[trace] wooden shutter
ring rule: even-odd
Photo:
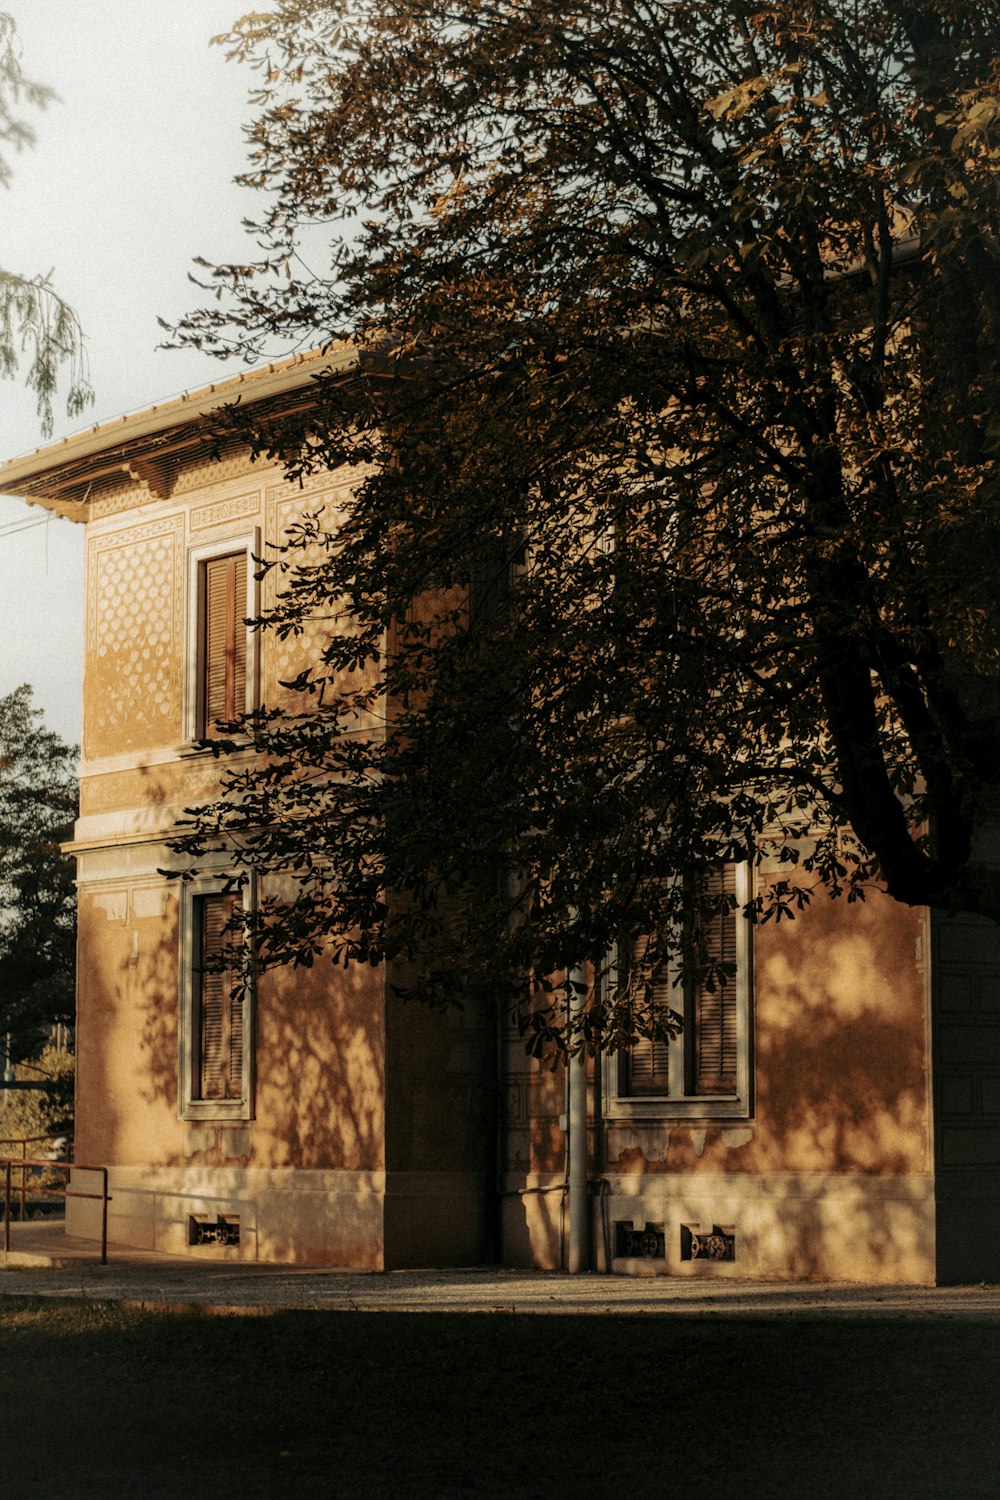
[[[629,1053],[627,1062],[628,1090],[629,1095],[668,1095],[669,1089],[670,1040],[652,1037],[639,1037]],[[671,1009],[671,985],[669,972],[663,972],[653,981],[652,1006],[655,1012],[665,1013]],[[649,940],[644,937],[632,942],[629,951],[630,966],[634,968],[643,958]]]
[[[216,966],[234,937],[227,927],[239,907],[237,898],[230,895],[214,894],[198,898],[200,921],[197,1027],[199,1056],[196,1072],[197,1096],[202,1099],[241,1099],[243,1090],[244,1004],[239,974],[232,963],[221,969]]]
[[[652,1006],[665,1013],[672,1008],[683,1012],[683,1033],[672,1041],[641,1037],[627,1059],[627,1093],[633,1096],[734,1097],[738,1094],[739,1010],[736,969],[738,916],[736,910],[725,910],[712,917],[704,934],[705,962],[710,965],[726,965],[730,971],[724,981],[717,973],[697,985],[685,984],[682,990],[671,985],[672,972],[664,972],[653,983]],[[705,890],[709,900],[736,896],[736,864],[726,864],[711,873]],[[633,941],[628,954],[633,967],[642,960],[648,939]]]
[[[706,982],[696,986],[687,1006],[693,1076],[689,1082],[689,1091],[695,1095],[735,1095],[737,1091],[738,1037],[738,1007],[736,973],[738,916],[736,910],[725,910],[712,918],[706,936],[707,961],[730,966],[726,980],[713,976],[711,989]],[[736,865],[727,863],[709,877],[707,892],[710,897],[734,896],[736,891]]]
[[[246,703],[247,641],[246,630],[247,557],[245,551],[209,560],[203,564],[202,719],[199,732],[210,736],[217,721],[231,721],[244,711]]]

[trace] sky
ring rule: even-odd
[[[57,402],[53,439],[234,374],[239,369],[193,350],[158,349],[164,336],[156,317],[169,321],[201,304],[198,290],[187,280],[195,255],[215,261],[248,258],[252,245],[240,222],[257,211],[254,195],[232,182],[246,161],[242,127],[252,114],[246,98],[254,75],[208,43],[251,6],[246,0],[2,0],[17,22],[24,74],[55,89],[59,99],[32,118],[38,141],[15,159],[13,181],[0,206],[0,267],[25,274],[52,273],[53,286],[78,312],[85,330],[95,404],[82,416],[69,421]],[[82,528],[8,496],[0,499],[0,698],[23,681],[32,684],[47,725],[73,744],[80,738],[83,607]],[[0,383],[0,461],[45,445],[31,397],[14,381]]]

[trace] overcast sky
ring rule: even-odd
[[[171,320],[198,304],[198,292],[187,279],[193,257],[246,259],[250,244],[239,223],[257,210],[253,195],[232,184],[245,159],[241,126],[249,117],[246,95],[253,75],[208,42],[250,7],[248,0],[4,0],[19,26],[24,73],[55,88],[60,99],[34,118],[38,144],[18,158],[0,222],[0,267],[23,273],[52,272],[53,284],[79,313],[85,329],[96,402],[83,419],[70,420],[57,408],[54,438],[238,372],[194,351],[161,350],[157,315]],[[7,497],[0,500],[0,697],[24,680],[33,684],[49,725],[70,741],[79,741],[83,610],[81,528]],[[0,460],[45,446],[31,400],[16,383],[0,383]]]

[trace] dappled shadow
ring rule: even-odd
[[[639,1178],[645,1201],[657,1196],[656,1180],[683,1223],[713,1213],[736,1232],[735,1273],[797,1277],[837,1276],[925,1282],[934,1278],[934,1252],[925,916],[876,897],[862,907],[821,901],[793,921],[755,932],[755,1102],[746,1121],[608,1122],[608,1170],[622,1192]],[[681,1269],[692,1274],[704,1269],[690,1263]]]
[[[309,970],[280,970],[260,976],[255,1003],[256,1033],[251,1150],[247,1159],[261,1167],[374,1171],[382,1167],[382,1143],[379,1117],[382,1086],[379,975],[370,969],[344,971],[320,964]],[[120,1007],[131,1010],[141,1026],[141,1055],[132,1077],[131,1090],[147,1112],[161,1112],[165,1104],[174,1117],[172,1131],[159,1119],[155,1159],[166,1166],[195,1161],[204,1166],[230,1159],[225,1155],[225,1133],[213,1147],[210,1130],[198,1130],[193,1143],[184,1144],[185,1123],[176,1119],[178,1096],[178,959],[175,916],[173,912],[146,957],[136,984],[131,988],[124,966],[120,966],[117,991]],[[171,892],[170,907],[176,909],[176,895]]]
[[[118,886],[81,888],[78,1158],[118,1168],[118,1195],[112,1210],[112,1237],[143,1244],[181,1250],[188,1234],[184,1195],[206,1196],[231,1211],[244,1211],[244,1253],[294,1258],[300,1253],[339,1262],[330,1216],[341,1219],[350,1245],[340,1264],[377,1264],[382,1236],[373,1209],[377,1175],[383,1168],[381,975],[372,969],[285,971],[261,977],[256,1000],[255,1086],[250,1120],[182,1119],[178,1093],[179,887],[150,879]],[[301,1202],[296,1202],[288,1168],[300,1174]],[[260,1186],[273,1195],[268,1210],[259,1209]]]
[[[195,1161],[202,1165],[228,1161],[224,1135],[212,1146],[210,1129],[197,1131],[193,1142],[178,1114],[178,887],[159,884],[96,898],[97,909],[86,918],[81,941],[82,1131],[88,1151],[115,1164],[151,1162],[167,1166]],[[379,1113],[381,1073],[379,976],[370,970],[345,973],[322,965],[310,970],[289,970],[261,977],[256,1002],[256,1045],[252,1161],[259,1166],[376,1171],[382,1164]]]
[[[356,965],[347,970],[320,962],[310,970],[278,970],[261,977],[257,1005],[257,1077],[254,1163],[263,1166],[375,1171],[384,1166],[382,1115],[383,1083],[383,1048],[381,1030],[382,987],[380,971]]]

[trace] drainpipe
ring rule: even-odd
[[[588,1176],[587,1101],[586,1050],[582,1047],[568,1063],[568,1112],[567,1176],[569,1199],[569,1230],[567,1270],[576,1275],[589,1269]],[[574,966],[569,973],[569,1011],[571,1022],[581,1013],[585,1005],[588,976],[583,966]]]

